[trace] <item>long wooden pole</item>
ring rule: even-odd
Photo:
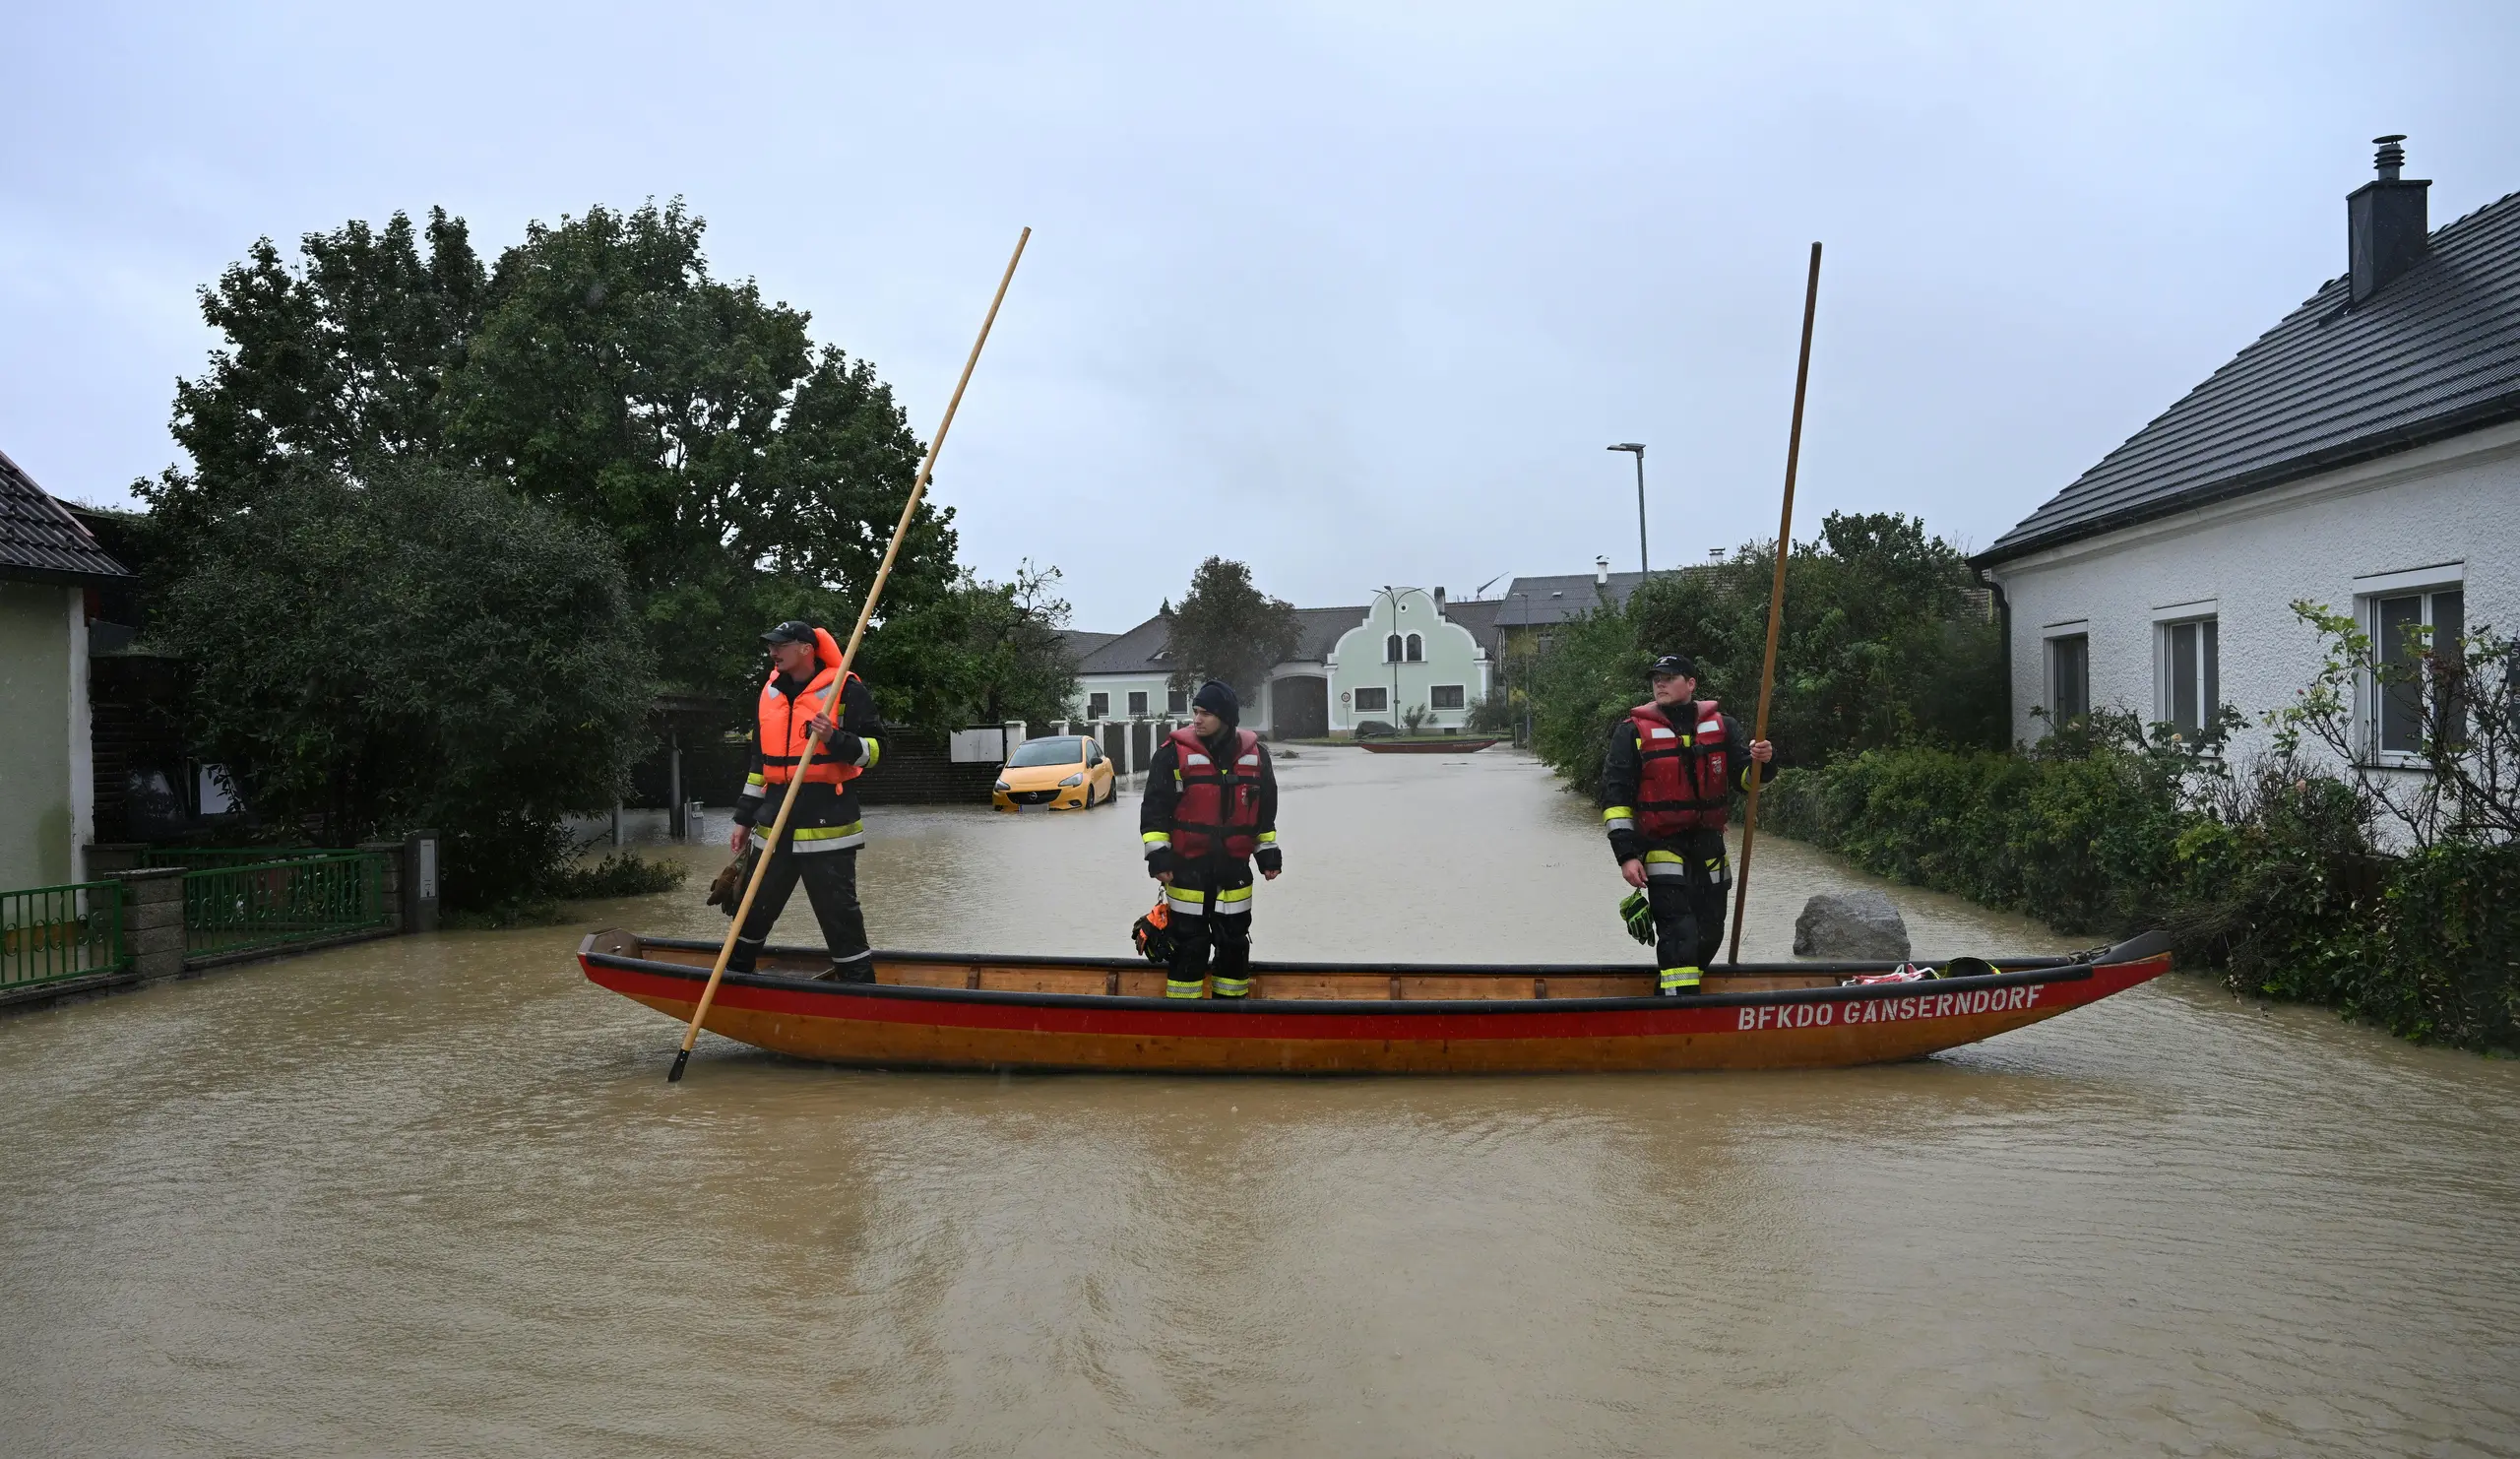
[[[1753,740],[1766,739],[1784,604],[1799,443],[1803,419],[1822,253],[1821,242],[1811,244],[1805,305],[1784,482],[1781,522],[1775,547],[1770,608]],[[1754,843],[1761,776],[1754,773],[1749,779],[1728,961],[1737,966]]]
[[[1030,236],[1030,226],[1023,228],[914,484],[838,666],[828,709],[836,722],[846,680],[932,474],[935,465]],[[823,736],[814,733],[791,774],[778,813],[691,1019],[668,1074],[668,1082],[679,1082],[771,859],[789,821],[797,793]]]

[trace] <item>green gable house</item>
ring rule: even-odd
[[[1363,605],[1296,609],[1298,636],[1293,655],[1274,667],[1266,683],[1243,697],[1242,726],[1282,740],[1351,734],[1360,723],[1399,726],[1411,709],[1423,710],[1422,728],[1430,732],[1458,732],[1493,683],[1499,602],[1447,602],[1444,589],[1382,588]],[[1187,692],[1173,686],[1167,628],[1160,614],[1119,635],[1070,633],[1069,646],[1080,662],[1079,689],[1069,711],[1077,720],[1178,719],[1188,714]]]
[[[84,881],[86,849],[94,824],[88,631],[95,590],[127,584],[131,576],[61,503],[37,486],[16,463],[0,453],[0,703],[7,707],[0,715],[0,891]]]

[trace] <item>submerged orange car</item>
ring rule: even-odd
[[[1116,798],[1116,777],[1112,764],[1096,739],[1082,734],[1036,737],[1020,743],[1007,761],[993,791],[993,808],[1000,810],[1019,810],[1027,808],[1085,808]]]

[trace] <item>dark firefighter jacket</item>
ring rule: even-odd
[[[1146,788],[1141,804],[1141,831],[1151,874],[1187,867],[1175,867],[1169,846],[1179,794],[1178,752],[1167,738],[1150,759]],[[1253,859],[1263,872],[1281,869],[1282,856],[1276,843],[1278,796],[1273,764],[1265,741],[1257,747],[1260,758],[1256,833],[1260,844]],[[1222,765],[1232,765],[1236,750],[1234,729],[1227,728],[1219,737],[1205,742],[1212,758]]]
[[[1631,817],[1638,798],[1641,767],[1640,744],[1634,722],[1623,716],[1610,731],[1598,801],[1606,822],[1612,809]],[[1734,791],[1747,790],[1751,773],[1757,770],[1762,785],[1775,775],[1774,761],[1762,767],[1748,755],[1749,736],[1731,714],[1721,714],[1728,743],[1729,764],[1739,767],[1731,777]],[[1641,859],[1649,849],[1673,849],[1678,841],[1722,835],[1716,831],[1685,831],[1677,838],[1656,839],[1626,827],[1612,827],[1606,832],[1615,861]],[[1687,719],[1685,713],[1673,722],[1677,726]]]

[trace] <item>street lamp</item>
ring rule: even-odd
[[[1610,451],[1631,453],[1635,459],[1639,510],[1640,573],[1650,571],[1646,542],[1646,518],[1644,478],[1642,463],[1646,447],[1643,443],[1628,442],[1610,445],[1606,448]]]

